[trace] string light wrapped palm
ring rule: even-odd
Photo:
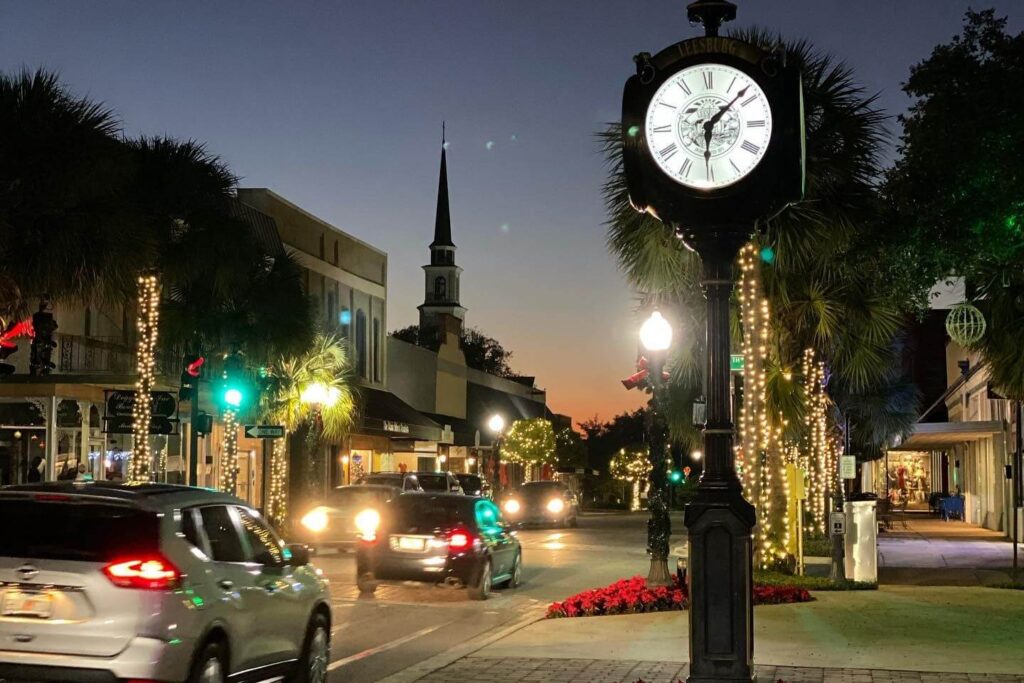
[[[631,483],[632,491],[632,496],[629,509],[636,511],[640,509],[640,490],[641,482],[647,481],[653,468],[649,455],[648,449],[643,449],[631,450],[621,449],[618,455],[614,456],[610,463],[610,473],[613,478]]]
[[[137,355],[137,376],[133,409],[133,450],[126,467],[126,481],[136,483],[148,482],[151,478],[152,452],[150,441],[150,428],[152,416],[151,394],[155,380],[156,363],[155,356],[159,322],[160,287],[156,275],[145,274],[138,277]]]
[[[270,468],[271,476],[267,506],[267,517],[276,525],[283,528],[287,522],[287,497],[289,473],[289,436],[304,425],[311,425],[315,419],[322,439],[339,440],[348,433],[356,417],[356,393],[353,381],[353,370],[347,343],[335,336],[317,335],[308,351],[298,356],[279,359],[266,370],[272,390],[265,395],[261,406],[262,416],[266,421],[283,425],[286,430],[286,438],[275,441]],[[309,389],[316,386],[322,402],[315,406],[309,400]]]

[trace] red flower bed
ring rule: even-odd
[[[675,577],[672,586],[648,588],[644,577],[636,576],[632,578],[618,581],[606,587],[585,591],[570,597],[563,601],[553,603],[548,607],[546,618],[554,618],[610,615],[682,610],[688,609],[687,587],[680,585]],[[813,600],[808,591],[800,588],[780,586],[754,585],[754,605],[806,602]]]

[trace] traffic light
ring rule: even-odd
[[[200,367],[205,363],[205,357],[195,355],[185,356],[183,360],[184,371],[183,369],[180,379],[179,399],[183,401],[190,400],[196,400],[199,388]]]
[[[213,426],[213,416],[201,411],[197,416],[193,428],[198,436],[204,436],[212,432]]]
[[[53,350],[57,345],[54,335],[58,327],[50,310],[50,305],[48,299],[43,299],[40,303],[39,310],[32,317],[32,323],[34,334],[30,349],[30,375],[37,376],[46,376],[56,367],[51,360]]]
[[[684,482],[684,474],[679,470],[675,469],[670,472],[669,479],[672,484],[678,484]]]
[[[229,410],[237,413],[247,409],[253,404],[256,391],[252,383],[246,376],[244,362],[239,354],[231,354],[225,358],[222,380],[219,384],[217,394],[217,400],[222,410]]]

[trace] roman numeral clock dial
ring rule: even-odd
[[[748,175],[764,157],[772,135],[772,112],[766,95],[756,82],[739,70],[721,64],[707,63],[686,68],[673,75],[662,84],[649,103],[645,128],[647,147],[661,170],[678,183],[694,189],[709,190],[730,186]]]

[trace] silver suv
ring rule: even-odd
[[[157,484],[129,486],[98,482],[61,482],[0,488],[0,681],[181,681],[209,683],[271,679],[315,683],[325,682],[329,653],[331,616],[326,582],[308,562],[308,552],[304,546],[286,546],[258,514],[234,497],[203,489]]]

